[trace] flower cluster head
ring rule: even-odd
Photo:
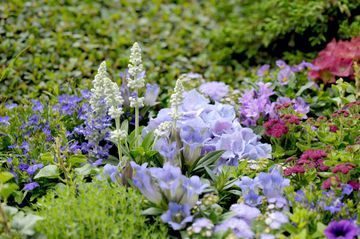
[[[335,83],[335,77],[348,77],[353,78],[354,71],[352,66],[354,62],[360,58],[360,37],[356,37],[349,41],[342,41],[336,42],[335,39],[327,45],[325,49],[320,52],[318,56],[313,63],[317,68],[309,72],[309,76],[314,79],[318,79],[323,81],[325,83]]]
[[[258,176],[253,179],[246,176],[241,177],[237,184],[241,189],[242,193],[245,203],[251,206],[256,206],[262,204],[262,198],[266,197],[269,204],[269,208],[282,208],[287,205],[287,201],[284,197],[283,192],[284,188],[290,185],[290,180],[283,177],[278,170],[274,168],[268,173],[261,172]],[[259,193],[261,188],[263,196]]]
[[[187,234],[190,236],[194,236],[196,239],[196,236],[201,236],[207,238],[211,238],[212,234],[213,236],[214,225],[209,219],[205,218],[197,218],[191,226],[187,228]]]
[[[306,169],[312,168],[315,168],[321,171],[325,171],[329,170],[329,167],[324,164],[324,159],[327,155],[325,151],[323,150],[317,150],[311,149],[303,152],[303,153],[298,160],[297,159],[295,163],[296,164],[291,167],[289,167],[284,170],[284,174],[285,176],[289,176],[293,174],[301,173],[305,173]]]
[[[331,222],[330,223],[324,232],[325,236],[329,239],[351,239],[355,238],[358,234],[358,228],[353,222],[348,220],[344,220],[336,221],[335,220]]]
[[[342,163],[344,164],[339,164],[335,166],[332,170],[333,173],[337,173],[339,172],[343,174],[348,174],[351,170],[355,168],[355,165],[351,163]]]
[[[213,104],[196,90],[192,90],[187,92],[183,92],[178,102],[177,97],[173,97],[172,109],[162,109],[156,119],[151,119],[147,127],[144,128],[143,135],[155,129],[156,135],[161,135],[163,139],[157,141],[155,147],[168,162],[174,160],[174,155],[168,152],[182,153],[185,160],[185,164],[191,166],[198,158],[206,153],[216,150],[225,150],[218,165],[226,164],[236,166],[239,160],[256,160],[262,158],[271,158],[271,146],[268,144],[264,144],[259,141],[260,138],[250,128],[242,128],[236,117],[235,111],[233,106],[216,102]],[[166,129],[169,129],[169,123],[163,123],[172,120],[168,113],[174,113],[174,106],[178,107],[176,112],[183,115],[175,121],[175,127],[179,136],[181,145],[174,144],[170,136],[170,130],[166,134]],[[171,158],[167,158],[170,154]],[[175,149],[176,145],[179,148]]]
[[[282,213],[284,212],[275,211],[275,212],[270,213],[265,220],[265,223],[272,229],[280,229],[280,227],[284,224],[289,222],[289,220],[286,214]]]
[[[278,80],[281,85],[286,85],[291,81],[295,79],[295,74],[292,68],[283,61],[282,60],[278,60],[277,62],[276,60],[276,64],[280,69],[280,70],[277,75],[277,78]]]
[[[180,168],[170,165],[172,164],[167,163],[161,168],[147,168],[147,162],[140,166],[133,162],[131,162],[131,166],[137,172],[133,178],[134,184],[150,202],[159,205],[163,201],[167,203],[170,202],[177,203],[183,205],[189,205],[190,207],[194,206],[199,197],[208,185],[201,182],[200,178],[197,176],[193,176],[188,178],[182,175]]]
[[[142,63],[141,49],[138,43],[136,42],[135,42],[132,47],[130,51],[131,51],[128,67],[129,71],[129,78],[127,79],[128,83],[128,86],[130,90],[137,90],[143,88],[145,85],[145,79],[144,81],[145,76],[145,72]]]
[[[199,89],[200,89],[201,92],[208,96],[213,100],[215,101],[219,101],[223,98],[229,93],[229,86],[222,82],[217,82],[213,81],[215,82],[208,82],[201,85]]]
[[[188,223],[192,221],[193,220],[193,216],[191,216],[190,210],[191,208],[189,204],[183,204],[185,205],[174,203],[175,202],[170,202],[168,211],[167,211],[161,215],[161,217],[162,221],[169,224],[174,230],[178,230],[183,229],[186,225]]]
[[[285,123],[281,120],[276,119],[272,119],[264,123],[263,127],[265,128],[265,133],[269,136],[276,138],[280,138],[283,134],[284,135],[288,133],[288,128]]]

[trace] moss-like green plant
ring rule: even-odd
[[[50,192],[38,202],[38,214],[45,218],[37,226],[37,231],[47,236],[47,238],[75,238],[79,239],[84,238],[158,238],[167,238],[167,231],[166,226],[158,221],[149,221],[145,216],[141,214],[142,210],[143,198],[139,193],[130,188],[119,187],[110,185],[107,181],[97,181],[92,183],[82,183],[75,187],[59,187],[56,191]]]

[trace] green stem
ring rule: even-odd
[[[5,233],[9,235],[10,233],[10,228],[9,226],[7,217],[3,207],[3,205],[1,202],[0,207],[0,214],[2,218],[2,225],[3,223]]]
[[[138,143],[140,142],[138,142],[139,130],[139,106],[136,106],[135,109],[135,146],[138,147]]]
[[[118,152],[119,162],[121,166],[122,164],[123,159],[122,157],[121,142],[121,140],[118,140],[117,145]],[[120,130],[120,118],[116,118],[115,120],[116,126],[116,130]]]

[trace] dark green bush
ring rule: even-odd
[[[269,63],[270,59],[282,58],[286,51],[288,60],[297,61],[301,61],[305,57],[312,59],[317,55],[307,53],[319,51],[333,38],[341,39],[357,36],[360,32],[359,21],[360,6],[358,0],[294,0],[290,1],[286,0],[233,0],[231,1],[224,1],[217,6],[218,10],[217,21],[221,27],[212,32],[211,43],[208,49],[212,56],[225,64],[229,64],[235,59],[240,62],[254,64],[261,63]],[[298,57],[293,57],[294,53]]]
[[[100,181],[92,183],[83,183],[74,188],[69,187],[59,188],[55,192],[51,192],[38,203],[39,210],[38,214],[44,218],[37,226],[38,232],[47,236],[47,238],[75,238],[79,239],[84,238],[153,238],[159,239],[163,238],[167,238],[167,226],[156,221],[151,222],[141,214],[143,203],[143,197],[137,192],[130,188],[112,186],[106,181]]]

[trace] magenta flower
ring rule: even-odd
[[[347,220],[341,220],[339,221],[332,221],[325,230],[324,232],[325,236],[329,239],[352,239],[356,237],[357,235],[357,226],[352,223],[351,221]]]
[[[270,136],[277,138],[279,138],[283,135],[288,133],[288,129],[284,122],[280,120],[274,119],[272,119],[264,123],[263,127],[265,128],[266,132],[267,135]]]

